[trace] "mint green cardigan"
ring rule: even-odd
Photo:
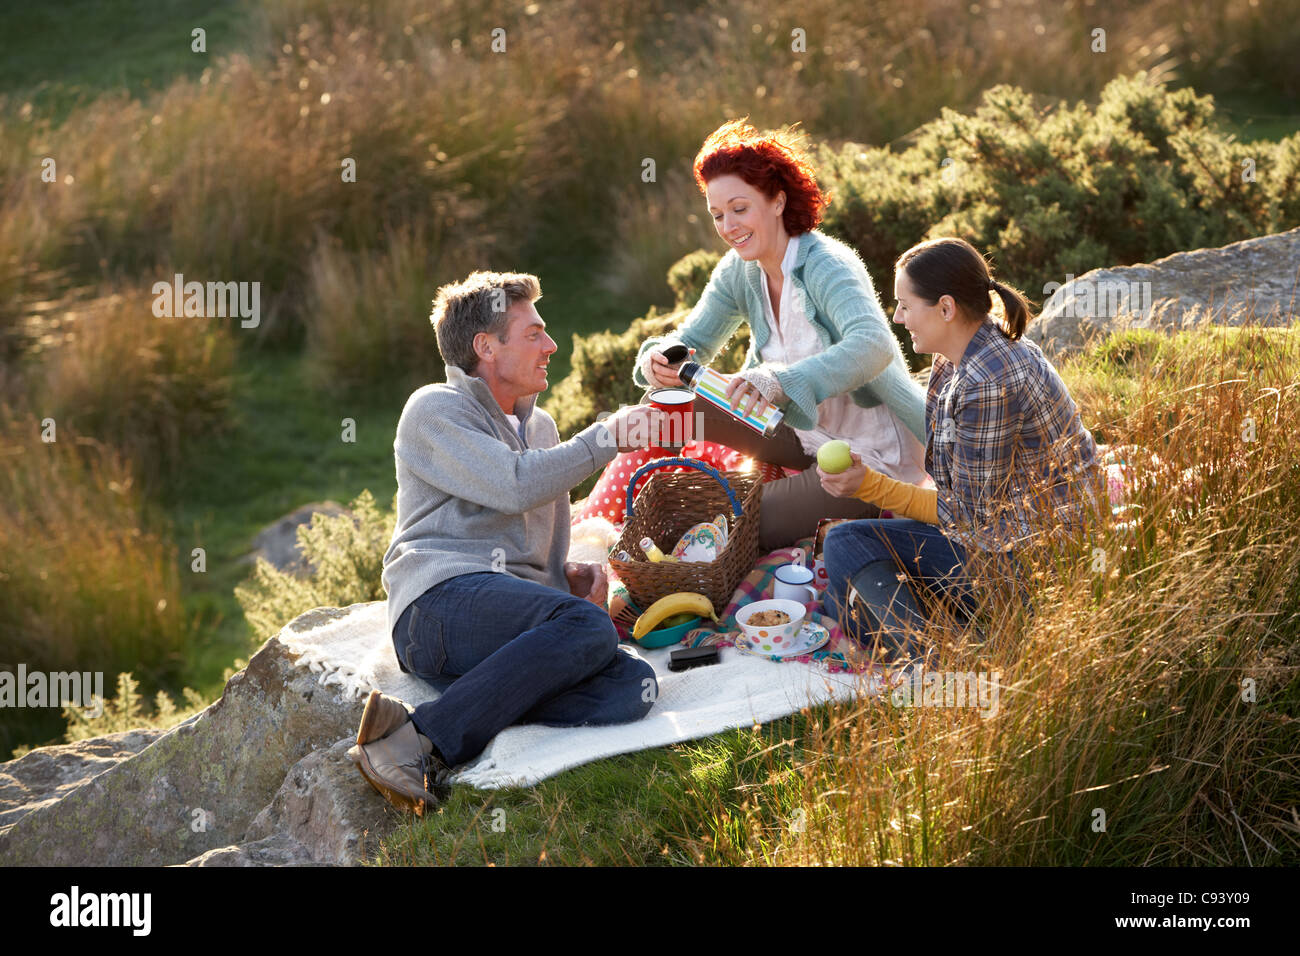
[[[769,364],[787,397],[784,420],[796,429],[809,430],[816,426],[819,403],[848,391],[857,405],[872,408],[883,402],[922,444],[926,440],[924,419],[925,397],[921,388],[911,379],[900,347],[891,330],[864,264],[851,247],[815,229],[801,235],[792,274],[786,279],[793,284],[792,296],[805,296],[803,307],[825,350],[788,366]],[[640,347],[632,378],[641,389],[650,387],[639,369],[645,352],[665,341],[680,342],[697,350],[695,361],[710,363],[744,321],[750,324],[751,340],[743,369],[759,366],[760,352],[771,336],[764,306],[763,273],[758,261],[744,261],[733,248],[718,262],[700,299],[675,335],[650,337]]]

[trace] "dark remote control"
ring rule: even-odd
[[[679,671],[699,666],[714,664],[719,662],[719,648],[715,646],[708,646],[695,648],[686,648],[675,650],[670,654],[669,671]]]

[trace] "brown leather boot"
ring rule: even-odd
[[[401,700],[381,693],[377,690],[372,690],[366,702],[356,740],[357,745],[361,746],[383,738],[410,720],[410,712]]]
[[[361,773],[374,788],[399,809],[414,811],[417,816],[422,816],[428,806],[436,805],[438,798],[426,789],[426,781],[433,785],[440,772],[447,770],[432,753],[432,742],[418,732],[413,722],[408,720],[396,730],[381,739],[348,749],[348,757],[357,763]]]

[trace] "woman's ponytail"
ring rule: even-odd
[[[1013,341],[1021,339],[1032,316],[1032,311],[1026,297],[1018,290],[995,280],[990,280],[990,290],[997,293],[1003,304],[1004,315],[999,327],[1006,337]]]

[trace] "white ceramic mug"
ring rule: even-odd
[[[802,564],[802,553],[799,553],[795,563],[782,566],[776,570],[773,591],[774,598],[795,601],[802,605],[819,600],[818,590],[813,586],[814,572]]]

